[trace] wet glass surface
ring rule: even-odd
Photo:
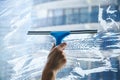
[[[90,3],[90,0],[81,0],[81,6],[83,2],[85,6],[87,4],[91,4],[91,5],[82,8],[82,7],[77,8],[73,6],[72,4],[73,8],[58,9],[47,10],[47,13],[45,10],[41,10],[44,12],[40,12],[36,7],[36,5],[40,6],[38,2],[45,2],[50,3],[46,0],[42,1],[38,0],[16,0],[0,0],[0,80],[39,80],[41,77],[42,71],[46,62],[47,58],[47,56],[54,42],[55,43],[56,42],[54,37],[50,35],[27,35],[27,31],[36,29],[40,30],[39,27],[47,27],[59,29],[59,27],[68,25],[69,26],[73,25],[74,26],[79,26],[79,24],[82,24],[82,29],[91,29],[90,23],[96,23],[99,28],[98,29],[98,33],[94,34],[71,34],[68,36],[64,38],[62,42],[66,42],[68,44],[66,49],[65,50],[66,56],[68,61],[65,67],[57,74],[57,79],[55,80],[119,80],[120,78],[120,4],[119,6],[120,1],[118,0],[108,0],[99,2],[94,6],[93,7],[91,3],[94,3],[98,1],[94,0]],[[69,5],[70,3],[75,1],[69,0],[68,3]],[[60,0],[66,2],[68,2],[64,0]],[[106,3],[103,5],[100,4],[104,3]],[[84,18],[79,18],[80,16]],[[53,1],[51,2],[55,2],[55,0]],[[59,0],[56,2],[61,1]],[[59,12],[59,14],[56,13]]]

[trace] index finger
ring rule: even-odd
[[[60,49],[60,50],[64,50],[67,44],[65,43],[62,43],[56,47]]]

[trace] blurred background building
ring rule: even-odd
[[[120,21],[120,11],[117,12],[113,15],[108,14],[106,11],[106,9],[110,6],[111,6],[110,9],[113,10],[120,10],[119,7],[119,0],[88,0],[57,0],[35,0],[33,6],[34,4],[32,11],[33,9],[32,15],[33,25],[32,27],[51,27],[56,26],[63,27],[69,29],[69,28],[74,29],[74,28],[81,29],[91,29],[89,28],[95,29],[101,26],[98,25],[98,19],[99,7],[104,8],[103,17],[104,20],[106,20],[106,18],[110,17],[116,21]],[[49,28],[45,28],[47,29]],[[117,16],[114,16],[115,15]]]

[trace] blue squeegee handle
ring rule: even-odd
[[[60,44],[61,44],[61,43],[64,38],[65,37],[69,35],[70,33],[70,31],[54,31],[50,33],[56,40],[56,46]]]

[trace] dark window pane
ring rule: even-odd
[[[63,25],[64,21],[63,23],[63,16],[57,16],[59,17],[55,17],[54,20],[54,25]]]
[[[80,19],[80,13],[79,8],[77,8],[73,10],[73,22],[74,24],[79,23]]]
[[[49,26],[53,26],[53,18],[52,17],[48,17],[47,21],[48,25]]]
[[[53,15],[54,15],[53,19],[54,21],[53,20],[54,24],[53,22],[54,26],[58,25],[62,25],[63,23],[63,9],[57,9],[52,12],[54,12]]]
[[[65,12],[66,19],[65,20],[65,24],[70,24],[72,21],[71,22],[72,18],[71,20],[72,16],[71,18],[72,13],[72,9],[66,9]]]
[[[98,14],[99,10],[98,6],[94,6],[93,8],[92,6],[91,18],[91,22],[98,22]]]
[[[88,8],[81,8],[80,11],[80,23],[87,23],[88,21],[88,16],[89,16],[88,12]]]

